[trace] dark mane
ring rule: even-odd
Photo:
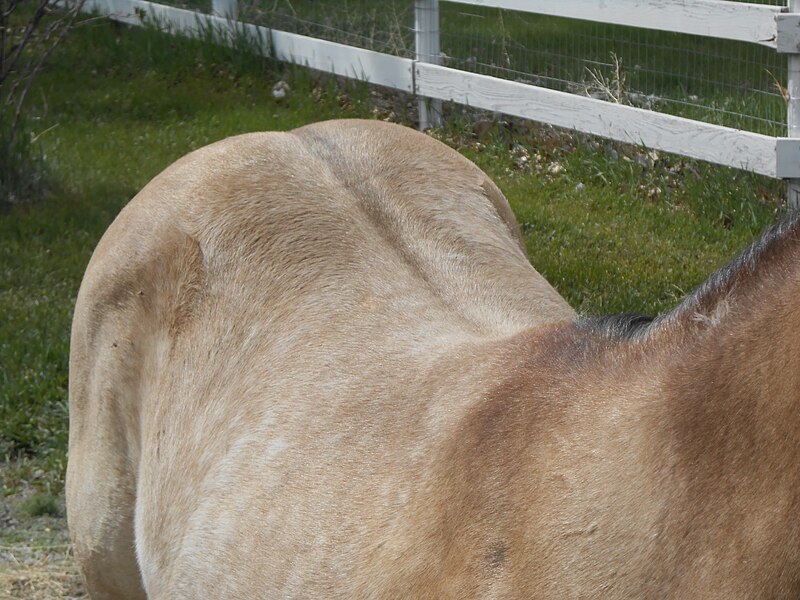
[[[651,316],[640,313],[626,313],[621,314],[592,317],[580,317],[577,323],[577,327],[582,330],[588,330],[598,334],[602,334],[612,339],[625,340],[634,338],[643,333],[655,319]]]
[[[783,255],[783,250],[797,242],[800,225],[800,211],[792,211],[768,228],[748,247],[734,259],[716,271],[702,284],[692,292],[674,309],[660,316],[658,320],[663,321],[679,317],[689,312],[701,315],[713,311],[720,301],[730,296],[737,287],[752,277],[766,264]]]
[[[730,296],[737,287],[749,278],[756,274],[760,267],[775,257],[782,256],[782,251],[789,244],[797,242],[800,247],[800,211],[793,211],[766,229],[761,236],[733,260],[716,271],[702,284],[689,294],[677,307],[655,318],[639,313],[629,313],[596,317],[579,317],[577,324],[578,328],[591,331],[618,340],[627,340],[646,335],[652,327],[678,318],[688,313],[702,317],[714,311],[720,301]]]

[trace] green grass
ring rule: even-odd
[[[484,144],[464,140],[462,131],[443,136],[484,169],[506,194],[525,234],[531,261],[576,309],[586,314],[605,314],[634,311],[656,314],[671,307],[747,243],[777,215],[781,188],[779,183],[745,173],[657,153],[653,167],[640,165],[649,158],[646,150],[555,132],[550,128],[529,126],[525,132],[501,130]],[[509,147],[516,144],[532,156],[522,169]]]
[[[32,93],[29,119],[41,141],[53,181],[48,195],[0,214],[0,427],[0,454],[25,466],[7,469],[2,493],[9,494],[30,479],[25,474],[41,468],[51,475],[34,481],[37,488],[56,495],[62,482],[67,438],[67,369],[70,320],[80,280],[95,244],[121,208],[153,176],[188,151],[227,136],[253,130],[287,129],[327,118],[385,115],[394,101],[401,115],[406,99],[376,100],[363,85],[342,89],[334,80],[316,81],[308,73],[198,41],[188,41],[104,22],[95,22],[75,32],[62,47]],[[733,257],[776,213],[781,186],[763,178],[663,155],[649,167],[643,151],[517,123],[492,128],[483,140],[475,141],[469,116],[454,108],[448,128],[435,134],[477,162],[506,193],[525,232],[532,262],[576,307],[587,313],[634,311],[656,312],[668,308],[719,265]],[[270,89],[281,78],[293,88],[288,98],[278,103]]]

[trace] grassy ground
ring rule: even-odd
[[[96,22],[80,30],[60,49],[32,96],[31,119],[49,161],[51,182],[49,194],[0,215],[0,418],[0,597],[52,597],[81,594],[68,554],[62,512],[67,430],[67,370],[70,318],[81,276],[95,244],[122,206],[155,174],[190,150],[229,135],[252,130],[287,129],[318,120],[341,117],[381,118],[403,122],[413,119],[413,103],[409,99],[349,86],[198,42],[182,41],[105,22]],[[505,191],[524,230],[532,262],[577,309],[590,314],[630,311],[657,312],[669,307],[752,239],[779,211],[780,187],[775,182],[733,171],[518,122],[508,122],[451,108],[447,127],[433,134],[475,160]],[[286,100],[275,101],[271,86],[283,78],[292,89]]]

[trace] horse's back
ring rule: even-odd
[[[402,540],[417,512],[414,487],[463,406],[479,394],[496,366],[484,347],[527,328],[571,318],[572,310],[527,263],[516,223],[502,194],[475,165],[433,139],[400,127],[372,122],[330,122],[285,133],[248,134],[225,140],[188,155],[159,175],[126,207],[101,241],[87,271],[76,306],[70,369],[70,462],[68,472],[69,518],[79,560],[96,595],[141,595],[133,554],[134,540],[145,584],[152,597],[211,596],[242,597],[253,587],[299,593],[303,586],[331,596],[333,582],[348,578],[353,565],[368,563],[386,539]]]

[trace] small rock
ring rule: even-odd
[[[636,155],[635,160],[640,165],[645,168],[649,168],[653,166],[651,160],[650,162],[648,158],[641,155]]]
[[[289,93],[291,91],[289,86],[284,80],[280,80],[273,86],[272,91],[272,95],[276,100],[280,101],[286,97]]]
[[[575,186],[574,191],[577,193],[581,193],[585,191],[585,185],[581,182],[580,182]]]

